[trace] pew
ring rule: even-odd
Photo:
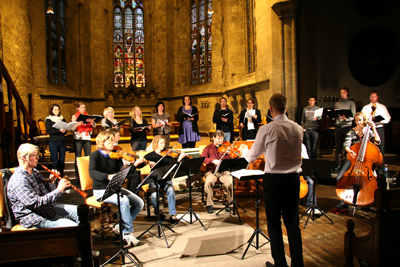
[[[79,226],[75,227],[71,227],[47,229],[37,229],[22,231],[9,231],[0,233],[0,266],[16,266],[20,265],[31,266],[61,266],[74,266],[74,258],[80,256],[82,260],[80,266],[93,266],[91,229],[89,219],[89,207],[85,204],[78,205],[78,214],[80,222]]]
[[[378,188],[375,192],[375,202],[376,214],[371,220],[371,228],[369,233],[354,234],[355,223],[351,219],[347,221],[347,231],[345,234],[344,250],[345,258],[345,267],[349,267],[353,266],[353,257],[357,257],[361,266],[371,266],[375,267],[382,266],[394,266],[400,262],[400,201],[400,188],[386,190],[386,178],[382,175],[378,175]]]

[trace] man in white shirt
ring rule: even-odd
[[[379,95],[377,91],[372,91],[370,94],[370,99],[371,103],[368,104],[363,107],[362,111],[366,116],[367,118],[371,115],[372,111],[372,106],[376,105],[376,109],[374,115],[375,118],[380,115],[384,119],[378,122],[375,122],[376,128],[381,140],[381,142],[379,146],[382,154],[383,156],[383,161],[382,166],[384,166],[385,156],[384,158],[385,146],[385,136],[384,125],[390,122],[391,121],[391,117],[385,105],[378,103],[379,97]]]
[[[281,225],[281,215],[287,230],[291,259],[292,259],[291,266],[303,267],[302,243],[301,232],[299,226],[299,210],[298,210],[300,186],[299,172],[301,172],[302,159],[301,158],[301,150],[303,135],[302,127],[290,120],[284,115],[287,109],[287,100],[285,96],[281,94],[274,94],[269,101],[271,113],[273,121],[261,127],[257,135],[254,143],[250,150],[244,149],[242,151],[247,161],[252,162],[256,160],[260,155],[264,154],[265,158],[264,199],[272,256],[275,262],[275,265],[269,262],[265,263],[267,267],[272,266],[288,266],[286,260],[285,256]]]

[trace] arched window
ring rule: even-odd
[[[67,85],[66,62],[65,37],[66,33],[65,12],[65,0],[51,0],[51,5],[54,11],[54,14],[46,13],[46,51],[47,73],[47,78],[50,83]],[[45,6],[45,12],[49,6],[48,0],[44,0]]]
[[[196,84],[203,83],[207,81],[211,81],[212,74],[211,71],[211,64],[212,26],[212,0],[196,0],[192,1],[191,10],[191,81],[192,84]]]
[[[114,19],[113,44],[114,62],[114,87],[127,87],[132,84],[137,87],[141,87],[145,86],[145,64],[144,29],[144,17],[142,0],[115,0],[113,13]]]

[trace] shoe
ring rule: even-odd
[[[132,233],[128,233],[130,234],[124,234],[124,237],[123,238],[125,242],[126,242],[128,246],[131,245],[131,246],[135,246],[139,245],[140,241],[134,237]]]
[[[213,212],[213,206],[207,206],[207,212],[210,214],[214,213]]]
[[[170,215],[170,220],[171,222],[175,222],[179,221],[179,217],[178,219],[176,215]]]
[[[275,265],[269,262],[266,262],[266,267],[274,267]]]
[[[225,211],[230,212],[231,212],[231,207],[227,207],[226,206]]]
[[[349,205],[343,202],[341,202],[341,203],[337,205],[337,207],[339,210],[348,209]]]

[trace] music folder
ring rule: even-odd
[[[106,123],[111,127],[115,127],[116,126],[120,127],[126,123],[126,120],[123,120],[119,122],[115,123],[115,124],[108,119],[106,119]]]
[[[374,123],[375,122],[376,123],[384,120],[384,118],[380,115],[376,116],[373,118]]]
[[[94,122],[97,123],[104,117],[100,115],[90,115],[80,114],[77,119],[77,121],[81,121],[85,123],[87,123],[87,119],[94,119]]]
[[[339,115],[343,116],[344,115],[347,117],[345,118],[350,118],[354,117],[354,116],[351,110],[343,109],[325,109],[326,113],[328,116],[328,117],[332,119],[335,118],[339,117]]]

